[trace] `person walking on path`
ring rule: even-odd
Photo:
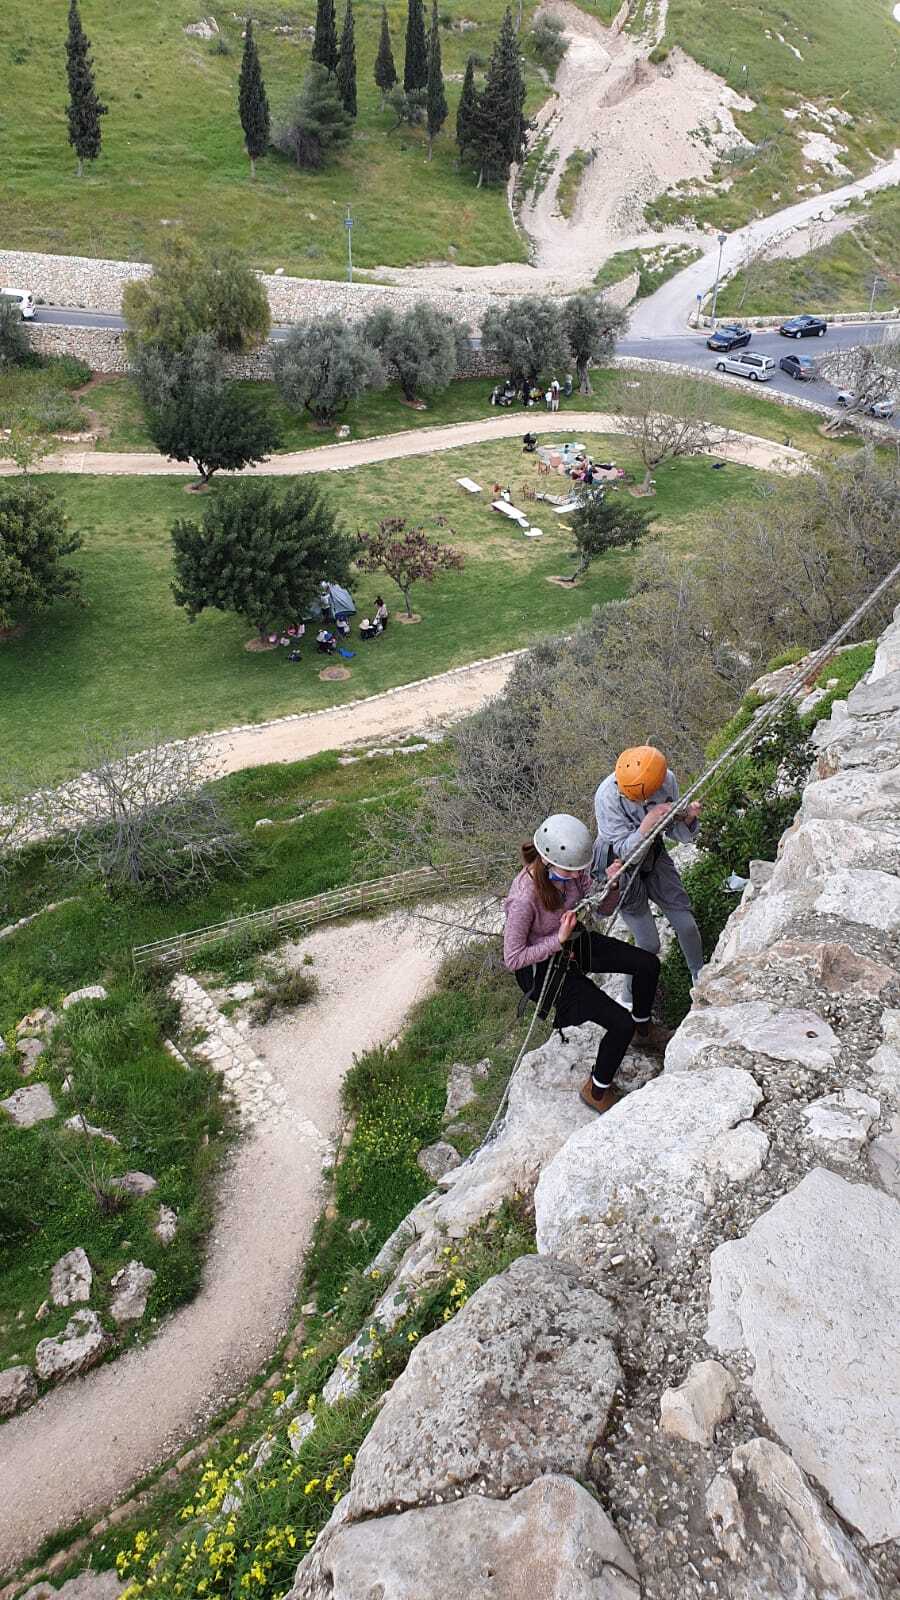
[[[505,902],[504,960],[526,997],[538,1005],[543,1019],[555,1005],[554,1025],[559,1031],[591,1020],[605,1028],[591,1075],[580,1090],[582,1101],[600,1114],[610,1110],[620,1097],[612,1082],[635,1033],[645,1049],[660,1050],[665,1041],[650,1021],[660,968],[659,958],[617,939],[589,932],[579,926],[573,907],[591,891],[592,840],[588,829],[575,817],[559,814],[548,817],[521,848],[523,867],[514,880]],[[633,1011],[626,1010],[592,982],[588,973],[626,973],[633,981]],[[544,992],[549,963],[556,957],[560,958]],[[614,880],[620,863],[611,862],[607,876]]]
[[[671,818],[663,833],[680,842],[692,842],[697,834],[700,808],[698,802],[678,809],[679,787],[663,753],[651,745],[625,749],[618,758],[614,772],[602,781],[595,794],[597,833],[593,858],[593,877],[602,882],[610,862],[626,858],[640,847],[645,836],[665,817]],[[659,935],[649,902],[653,902],[664,914],[677,937],[694,983],[703,964],[702,938],[681,878],[660,834],[651,842],[625,890],[618,910],[639,948],[658,956],[660,945]]]

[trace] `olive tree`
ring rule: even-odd
[[[283,399],[292,409],[306,409],[321,426],[333,422],[350,403],[366,391],[383,389],[387,381],[383,363],[379,354],[366,340],[360,328],[335,315],[311,319],[294,326],[285,340],[276,346],[274,360],[275,382]]]
[[[588,396],[593,393],[589,372],[589,367],[609,359],[612,355],[617,341],[626,332],[629,320],[627,312],[610,304],[597,294],[583,292],[567,298],[562,307],[562,325],[579,381],[579,393]]]
[[[257,274],[231,248],[202,246],[180,235],[169,240],[150,277],[128,282],[123,295],[123,309],[128,328],[129,347],[134,357],[143,345],[157,346],[175,354],[184,351],[200,335],[208,333],[222,350],[234,353],[250,351],[264,342],[270,330],[271,318],[266,292]]]
[[[572,534],[579,562],[571,579],[576,580],[586,572],[593,561],[613,550],[626,547],[633,548],[646,536],[651,519],[644,510],[619,495],[610,495],[601,490],[582,491],[579,505],[572,519]]]
[[[490,306],[480,323],[484,350],[513,381],[535,384],[541,373],[564,367],[568,356],[568,346],[560,315],[559,303],[548,297],[524,296],[511,300],[505,307]]]
[[[466,331],[455,319],[424,301],[420,301],[402,314],[388,307],[380,309],[368,318],[364,326],[365,338],[380,352],[387,371],[396,376],[406,401],[412,404],[421,394],[435,394],[447,388],[457,374],[467,352],[468,344]]]

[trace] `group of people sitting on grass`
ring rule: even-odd
[[[490,405],[509,407],[520,398],[522,406],[529,407],[539,404],[543,398],[548,410],[555,411],[559,409],[560,397],[570,398],[574,388],[572,374],[567,374],[563,385],[555,376],[545,391],[525,378],[518,385],[508,378],[504,384],[496,384],[490,394]]]
[[[349,618],[346,613],[339,613],[335,617],[332,625],[324,623],[316,636],[316,647],[317,653],[332,655],[339,651],[341,640],[349,638],[351,633]],[[359,627],[359,638],[364,641],[369,641],[380,637],[387,629],[389,617],[388,609],[382,597],[378,594],[375,601],[375,608],[371,617],[366,616],[361,619]]]

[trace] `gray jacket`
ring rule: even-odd
[[[667,769],[663,785],[645,802],[636,802],[622,796],[613,773],[602,781],[595,794],[595,811],[597,830],[592,869],[595,877],[602,877],[609,862],[614,858],[623,859],[640,846],[644,840],[638,829],[648,811],[656,804],[677,801],[679,797],[678,782],[671,770]],[[700,823],[690,824],[674,817],[663,832],[678,842],[692,842]]]

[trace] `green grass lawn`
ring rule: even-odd
[[[737,275],[719,294],[719,308],[723,315],[778,315],[790,311],[833,311],[892,310],[900,301],[900,192],[896,189],[874,194],[869,204],[855,208],[860,219],[854,228],[801,258],[764,261]]]
[[[84,534],[84,548],[76,558],[83,571],[87,609],[61,606],[0,648],[0,690],[6,709],[3,761],[26,769],[31,782],[59,780],[83,766],[85,736],[129,729],[143,740],[158,731],[168,737],[333,705],[527,643],[536,636],[567,627],[593,605],[624,592],[633,558],[620,552],[595,565],[577,590],[563,590],[544,579],[573,570],[570,533],[549,507],[539,512],[544,539],[529,541],[480,500],[464,496],[453,480],[467,472],[489,488],[493,481],[511,482],[517,499],[523,478],[536,481],[533,461],[523,461],[518,441],[508,440],[401,462],[386,462],[337,476],[323,475],[323,487],[348,531],[372,526],[378,517],[403,511],[464,552],[466,567],[414,592],[414,604],[424,617],[420,626],[393,625],[385,637],[369,645],[353,638],[352,678],[342,683],[322,683],[317,675],[323,662],[306,644],[301,664],[288,664],[285,650],[252,654],[243,648],[253,629],[236,617],[210,611],[191,624],[171,599],[170,526],[177,517],[202,514],[203,500],[186,498],[183,480],[63,478],[58,482],[74,527]],[[689,549],[695,515],[750,489],[760,478],[738,467],[713,473],[708,460],[701,458],[666,465],[657,473],[656,534]],[[361,615],[381,589],[393,611],[399,600],[384,577],[362,576],[352,585]],[[630,464],[621,438],[586,437],[592,452]],[[436,529],[439,514],[449,517],[452,528]]]
[[[476,190],[471,177],[456,170],[455,111],[467,54],[488,60],[504,9],[503,0],[470,0],[463,13],[475,28],[441,30],[450,117],[429,164],[422,130],[392,129],[372,78],[381,8],[378,0],[358,0],[355,8],[359,111],[352,145],[321,174],[303,173],[275,153],[259,163],[257,181],[250,183],[237,110],[242,25],[229,8],[215,12],[224,46],[184,35],[183,25],[197,20],[204,11],[186,0],[132,0],[126,8],[110,0],[85,0],[82,17],[92,45],[99,93],[108,104],[101,157],[81,180],[76,179],[65,124],[66,0],[35,8],[20,0],[6,0],[0,62],[8,107],[28,107],[28,114],[0,120],[0,164],[4,173],[3,247],[148,260],[172,225],[182,225],[198,242],[230,242],[257,267],[313,277],[342,277],[346,267],[345,209],[352,205],[354,261],[362,268],[448,259],[475,264],[525,259],[525,245],[515,232],[502,188]],[[254,9],[257,41],[274,123],[299,88],[311,49],[301,30],[315,20],[315,0]],[[389,9],[394,53],[402,81],[406,6],[394,0]],[[536,71],[529,65],[529,110],[535,110],[546,94]]]

